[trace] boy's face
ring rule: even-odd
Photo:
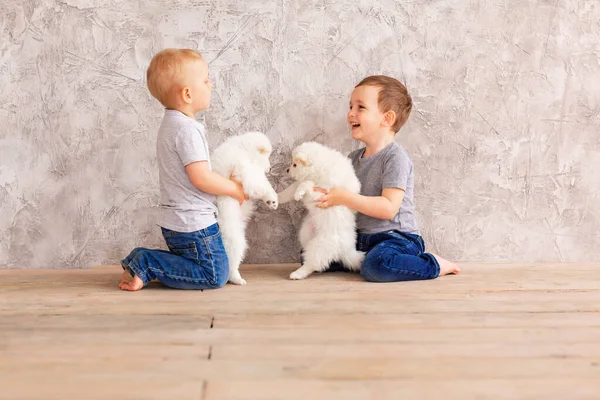
[[[210,105],[212,84],[209,78],[208,64],[202,59],[200,59],[190,63],[186,69],[188,83],[192,96],[192,105],[194,113],[208,109]]]
[[[386,115],[379,110],[378,101],[379,88],[374,86],[366,85],[357,87],[353,90],[350,101],[350,109],[347,115],[347,121],[350,126],[352,134],[352,138],[357,140],[364,141],[372,137],[383,129],[389,129],[389,127],[383,125]]]

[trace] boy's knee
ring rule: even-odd
[[[370,282],[382,282],[382,281],[379,277],[377,271],[373,269],[365,269],[361,268],[361,272],[360,270],[361,275],[365,281]]]
[[[134,248],[130,253],[129,257],[132,259],[133,259],[146,250],[145,248],[137,247],[138,248]]]
[[[395,248],[383,244],[379,244],[366,254],[366,255],[361,266],[361,275],[366,281],[375,282],[389,282],[390,280],[389,274],[386,272],[389,268],[397,263],[397,252]]]
[[[220,288],[226,285],[229,277],[228,274],[221,274],[221,275],[217,277],[217,279],[215,283],[215,288]]]
[[[229,262],[227,256],[226,258],[221,259],[216,263],[215,268],[215,275],[214,288],[220,288],[226,285],[228,281],[229,277]]]
[[[375,257],[370,253],[368,253],[363,261],[361,266],[360,273],[363,278],[364,279],[369,282],[381,282],[380,275],[378,268],[378,263]]]

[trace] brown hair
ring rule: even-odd
[[[166,107],[170,107],[168,104],[173,93],[174,84],[181,82],[183,73],[184,66],[191,61],[201,60],[202,56],[197,51],[190,49],[185,49],[167,48],[154,55],[147,70],[147,85],[150,93]]]
[[[356,87],[367,85],[376,87],[380,89],[378,96],[378,106],[380,111],[384,113],[391,110],[395,112],[396,118],[391,128],[394,132],[398,132],[408,119],[412,109],[412,99],[404,85],[396,79],[388,76],[380,75],[373,75],[363,79]]]

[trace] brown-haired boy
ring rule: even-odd
[[[377,75],[364,78],[352,92],[347,120],[350,126],[353,138],[364,143],[365,147],[353,152],[349,155],[362,186],[360,194],[354,194],[342,188],[333,188],[329,191],[318,188],[314,189],[324,193],[317,201],[319,207],[325,208],[341,204],[357,211],[358,249],[367,252],[361,268],[361,274],[365,280],[375,282],[387,282],[432,279],[448,274],[458,274],[461,270],[454,264],[438,256],[425,252],[425,244],[420,234],[414,214],[414,177],[413,164],[404,148],[394,142],[395,135],[408,120],[412,107],[412,100],[405,86],[397,80],[387,76]]]

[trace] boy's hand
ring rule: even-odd
[[[328,190],[319,187],[315,187],[313,190],[317,192],[323,193],[324,194],[315,201],[318,208],[328,208],[334,206],[341,205],[345,205],[347,196],[349,192],[345,189],[341,187],[335,187]]]
[[[249,199],[249,196],[244,193],[243,187],[241,183],[236,180],[232,178],[229,179],[236,185],[237,189],[237,190],[234,196],[231,196],[239,202],[240,206],[247,200]]]

